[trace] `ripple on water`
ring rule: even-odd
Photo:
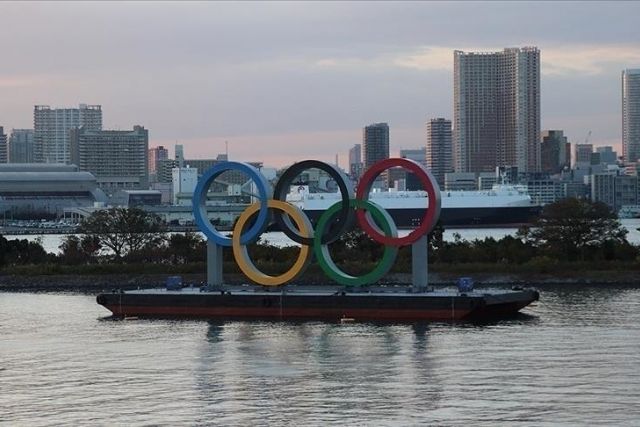
[[[632,424],[640,418],[637,402],[640,396],[640,288],[559,287],[542,290],[541,301],[517,319],[485,325],[397,325],[255,322],[172,321],[164,320],[115,321],[101,320],[106,313],[91,296],[43,294],[0,294],[1,420],[9,425],[92,424],[154,425],[163,424],[279,425],[284,424],[324,425],[331,423],[391,425],[431,424],[450,425],[495,425],[516,422],[539,425]]]

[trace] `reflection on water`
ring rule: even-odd
[[[1,420],[9,425],[92,424],[149,425],[159,424],[278,425],[376,424],[395,425],[502,425],[507,423],[584,425],[597,423],[632,424],[640,418],[637,402],[640,396],[640,289],[565,286],[541,290],[540,302],[515,319],[481,325],[419,324],[334,324],[318,322],[247,322],[240,321],[100,320],[108,313],[90,297],[79,295],[31,294],[0,294]]]

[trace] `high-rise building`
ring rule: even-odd
[[[176,160],[172,159],[166,159],[164,160],[159,160],[156,167],[156,176],[157,182],[162,183],[172,183],[172,172],[173,168],[177,168],[178,164]]]
[[[457,172],[493,172],[497,166],[517,166],[521,172],[536,172],[540,170],[540,52],[535,46],[522,48],[507,48],[500,52],[454,52],[454,167]]]
[[[426,159],[426,146],[418,149],[400,149],[400,157],[416,161],[417,162],[426,167],[427,166]],[[405,189],[411,191],[422,190],[423,186],[419,178],[414,174],[403,169],[404,174],[405,184]]]
[[[389,158],[389,127],[387,123],[376,123],[365,127],[363,130],[362,157],[363,165],[364,169],[367,169],[380,160]]]
[[[48,106],[38,105],[34,106],[34,137],[36,152],[36,161],[48,163],[69,163],[71,159],[69,133],[71,129],[83,127],[87,130],[98,131],[102,129],[102,113],[101,106],[80,104],[78,108],[64,108],[52,109]]]
[[[623,158],[626,163],[634,163],[640,159],[640,69],[627,69],[622,72],[622,138]]]
[[[365,171],[378,161],[389,158],[389,127],[387,123],[375,123],[363,128],[362,158],[363,168]],[[387,174],[385,170],[376,180],[373,187],[383,189],[388,187]]]
[[[164,146],[159,146],[150,148],[148,154],[148,170],[150,182],[157,182],[157,166],[159,161],[168,159],[168,151]]]
[[[183,168],[184,166],[184,150],[183,145],[178,144],[174,146],[175,152],[175,157],[174,157],[177,163],[179,168]]]
[[[72,129],[70,133],[72,162],[79,166],[80,170],[90,172],[96,177],[99,187],[108,194],[113,194],[117,191],[125,189],[142,190],[148,189],[148,130],[141,126],[134,126],[132,130],[123,131],[111,130],[91,130],[84,128]]]
[[[349,173],[352,179],[356,182],[361,177],[363,170],[362,155],[361,148],[361,144],[355,144],[349,151]]]
[[[570,149],[570,144],[564,135],[562,130],[546,130],[541,133],[541,171],[545,173],[554,174],[559,173],[566,167],[570,167],[571,162]]]
[[[8,153],[7,140],[7,136],[4,132],[4,128],[0,125],[0,163],[7,163],[8,161]]]
[[[427,124],[426,161],[427,166],[431,171],[440,187],[444,189],[445,181],[445,174],[453,172],[452,151],[453,142],[452,141],[452,126],[451,121],[443,118],[435,118],[430,120]]]
[[[615,165],[617,162],[617,152],[613,150],[613,146],[603,146],[599,147],[596,147],[596,152],[600,154],[600,162],[606,164],[611,165]]]
[[[575,144],[575,149],[573,163],[573,168],[583,168],[588,167],[591,163],[591,159],[593,151],[593,144]]]
[[[13,129],[9,138],[9,163],[34,163],[36,159],[35,158],[34,133],[33,129]]]

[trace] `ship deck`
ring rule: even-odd
[[[388,296],[413,298],[417,296],[446,297],[456,297],[462,294],[454,287],[436,288],[430,287],[421,291],[415,290],[410,286],[379,286],[355,289],[347,289],[341,286],[323,285],[288,286],[275,288],[268,288],[252,285],[233,285],[204,289],[194,285],[184,287],[178,290],[168,290],[163,287],[133,290],[126,290],[126,294],[139,295],[156,295],[160,294],[173,295],[219,295],[223,293],[229,295],[241,295],[274,296],[285,294],[291,296],[297,295],[310,297],[317,296],[343,295],[366,296]],[[465,296],[482,298],[490,296],[507,295],[514,293],[512,289],[496,288],[480,288],[468,292],[464,292]]]

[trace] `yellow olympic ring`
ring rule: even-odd
[[[264,286],[279,286],[287,282],[295,279],[302,274],[311,261],[312,248],[306,245],[302,245],[297,259],[291,268],[286,272],[278,276],[270,276],[258,270],[250,258],[247,249],[246,245],[241,244],[240,238],[246,224],[253,214],[257,212],[260,208],[260,202],[256,202],[251,205],[239,216],[233,231],[232,246],[235,259],[240,269],[248,278],[254,282]],[[268,208],[276,209],[284,212],[293,220],[301,236],[311,238],[313,229],[310,221],[300,208],[285,202],[272,199],[268,201]]]

